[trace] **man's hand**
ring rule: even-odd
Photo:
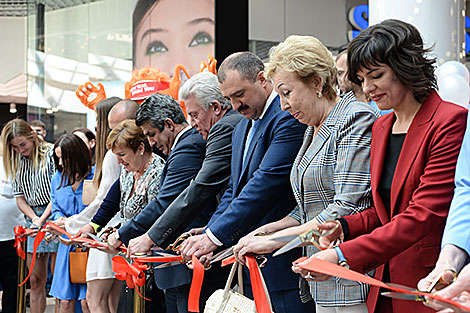
[[[309,281],[324,281],[328,280],[331,276],[316,272],[310,272],[295,265],[292,266],[292,271],[301,275],[301,276]],[[333,249],[329,249],[318,252],[309,258],[316,258],[321,259],[338,265],[338,257],[336,251]],[[303,262],[299,264],[303,264]]]
[[[185,240],[182,245],[180,251],[183,258],[188,261],[190,260],[193,254],[200,259],[203,264],[205,260],[201,260],[201,257],[214,251],[218,246],[210,240],[206,233],[200,235],[192,236]]]
[[[150,252],[151,249],[154,244],[154,243],[151,239],[147,233],[144,234],[138,237],[131,239],[128,246],[127,255],[128,258],[137,253],[146,253]]]
[[[271,236],[256,236],[252,233],[240,239],[240,241],[235,245],[233,249],[235,258],[244,265],[244,256],[248,253],[262,254],[266,254],[270,253],[275,250],[280,248],[286,244],[286,242],[271,240],[270,239]]]
[[[205,229],[205,227],[202,227],[198,228],[193,228],[187,232],[194,236],[195,235],[199,235],[203,233]]]
[[[115,234],[116,233],[113,233],[108,236],[107,241],[108,245],[108,249],[114,254],[119,252],[118,249],[122,244],[122,241],[116,239]]]

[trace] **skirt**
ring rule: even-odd
[[[48,243],[44,240],[43,240],[38,247],[37,252],[38,253],[53,253],[57,252],[58,248],[58,241],[56,240],[52,242]],[[36,206],[32,207],[32,208],[36,215],[40,217],[46,209],[48,205],[44,205],[40,206]],[[33,250],[33,246],[35,237],[28,237],[27,242],[27,252],[32,254]],[[32,224],[32,222],[30,218],[25,216],[25,227],[29,228]],[[49,219],[48,217],[47,221],[51,221],[50,217]]]

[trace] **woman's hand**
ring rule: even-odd
[[[456,246],[450,244],[446,244],[442,249],[435,267],[427,276],[419,281],[417,288],[419,290],[432,292],[443,288],[443,286],[448,285],[453,281],[455,277],[454,273],[459,271],[466,261],[468,256],[466,252]],[[431,286],[435,281],[440,278],[441,283],[434,286]],[[428,289],[432,288],[432,290]]]
[[[65,238],[61,236],[58,236],[60,243],[61,243],[68,246],[72,245],[75,243],[72,240]]]
[[[249,253],[260,254],[266,254],[270,253],[275,250],[280,248],[286,244],[286,242],[271,240],[271,236],[256,236],[256,233],[252,233],[240,239],[240,241],[235,245],[233,249],[235,258],[244,265],[245,254]]]
[[[342,242],[344,239],[344,235],[342,227],[339,221],[328,221],[326,222],[318,225],[318,230],[323,234],[330,232],[332,233],[328,234],[329,235],[319,237],[319,243],[322,248],[331,248],[337,244],[338,242]]]
[[[79,229],[79,230],[75,235],[75,236],[80,237],[88,238],[90,237],[86,234],[89,233],[94,234],[95,232],[94,228],[91,225],[87,224],[85,225]]]
[[[297,266],[303,264],[308,261],[303,262],[292,266],[292,271],[299,274],[308,281],[324,281],[328,280],[331,276],[316,272],[310,272]],[[309,258],[316,258],[321,259],[338,265],[338,257],[336,251],[333,249],[329,249],[318,252]]]
[[[470,291],[470,265],[466,265],[462,270],[455,281],[446,287],[441,289],[434,293],[434,294],[448,299],[452,299],[462,303],[464,305],[470,307],[470,300],[468,294]],[[443,308],[440,304],[432,300],[428,302],[427,301],[426,305],[434,309],[438,310]],[[452,312],[450,311],[443,310],[443,312]],[[450,277],[444,279],[449,279]],[[422,283],[420,280],[420,284]]]

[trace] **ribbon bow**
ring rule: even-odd
[[[30,229],[26,229],[22,226],[15,226],[14,229],[15,238],[15,242],[14,246],[16,249],[17,255],[21,257],[24,261],[26,256],[26,255],[23,249],[22,248],[22,242],[26,241],[29,234],[30,234],[34,231]]]
[[[114,256],[112,259],[112,270],[116,273],[115,277],[120,280],[125,280],[128,287],[132,289],[136,286],[145,286],[145,274],[143,271],[148,269],[147,265],[139,262],[135,262],[131,264],[122,256]],[[141,295],[137,288],[136,289],[137,293],[144,299],[149,300]]]

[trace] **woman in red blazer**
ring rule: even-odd
[[[378,119],[373,126],[371,150],[371,182],[374,205],[358,214],[349,216],[324,224],[319,228],[328,229],[339,223],[341,227],[333,235],[320,239],[325,246],[339,237],[345,241],[337,248],[322,251],[313,256],[337,263],[348,264],[351,269],[364,273],[377,268],[375,278],[388,282],[414,286],[433,269],[440,251],[440,242],[453,193],[455,166],[466,126],[467,109],[457,105],[443,101],[435,91],[436,83],[433,64],[436,60],[426,58],[421,36],[414,26],[398,20],[387,20],[365,30],[351,42],[348,50],[349,80],[362,85],[364,92],[383,110],[393,109],[394,111]],[[377,287],[372,287],[369,294],[368,303],[369,312],[385,313],[390,312],[434,312],[419,302],[392,299],[381,296]],[[294,271],[317,280],[325,280],[329,277],[318,273],[313,274],[294,266]]]

